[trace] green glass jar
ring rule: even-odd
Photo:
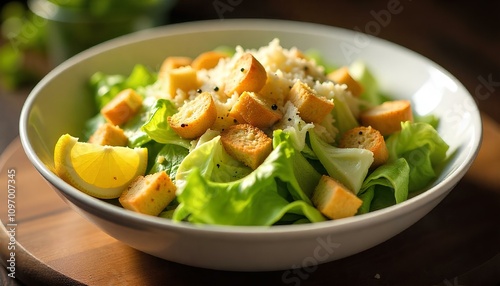
[[[144,29],[169,23],[169,11],[175,4],[176,0],[144,0],[140,1],[134,0],[31,0],[27,2],[31,11],[42,18],[44,22],[40,22],[39,25],[47,24],[47,44],[50,61],[55,65],[59,64],[68,58],[84,50],[97,44],[116,37]]]

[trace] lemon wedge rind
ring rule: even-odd
[[[135,179],[139,176],[144,174],[146,170],[148,153],[146,148],[133,148],[113,146],[104,146],[83,142],[78,142],[78,138],[72,136],[68,134],[63,134],[55,145],[54,158],[55,173],[62,179],[79,190],[91,196],[102,199],[111,199],[118,198],[121,194],[130,184]]]

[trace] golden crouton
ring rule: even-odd
[[[265,69],[259,61],[253,57],[253,55],[249,53],[245,53],[238,59],[234,67],[234,68],[226,82],[225,88],[224,90],[226,94],[230,95],[236,92],[240,94],[245,91],[256,92],[260,91],[265,84],[267,80],[267,73]]]
[[[236,103],[230,111],[229,115],[236,119],[240,123],[248,123],[259,128],[264,129],[271,126],[282,118],[282,114],[277,109],[276,104],[268,104],[258,97],[258,94],[251,92],[243,92]]]
[[[379,131],[375,129],[370,126],[369,127],[359,126],[345,132],[342,136],[339,143],[339,147],[344,148],[360,148],[370,150],[373,154],[374,160],[371,166],[374,167],[380,166],[386,162],[388,158],[388,151],[385,142],[384,138]]]
[[[309,122],[318,123],[322,122],[327,115],[331,112],[334,107],[334,103],[326,98],[317,96],[315,92],[306,84],[298,80],[292,87],[289,93],[289,100],[297,107],[300,116],[304,121]]]
[[[168,56],[162,63],[159,70],[159,77],[163,77],[165,73],[169,72],[170,70],[175,69],[182,67],[191,65],[192,61],[193,60],[189,57],[175,56]]]
[[[249,124],[238,124],[226,128],[221,134],[221,141],[227,153],[251,168],[255,169],[265,160],[272,150],[272,139],[268,137],[265,133],[258,128]]]
[[[322,214],[331,219],[339,219],[354,216],[359,208],[362,204],[362,200],[340,183],[328,176],[323,175],[313,193],[312,198],[312,203]]]
[[[367,109],[360,114],[360,120],[362,125],[367,126],[371,126],[379,131],[384,136],[391,134],[397,131],[401,130],[401,122],[409,121],[413,121],[413,115],[410,101],[406,100],[395,100],[385,102],[380,105]]]
[[[200,136],[215,123],[217,116],[217,111],[215,103],[210,93],[207,92],[203,92],[194,99],[186,103],[180,108],[178,112],[168,118],[169,125],[180,137],[187,139],[193,139]]]
[[[120,204],[126,209],[145,214],[156,216],[175,198],[176,188],[170,178],[164,170],[156,173],[144,176],[140,176],[134,180],[122,194],[119,198]]]
[[[191,64],[192,68],[196,70],[207,69],[207,70],[213,68],[219,63],[220,59],[227,58],[229,55],[223,52],[215,51],[210,51],[202,53],[195,58]]]
[[[163,73],[159,75],[159,79],[163,82],[163,89],[168,95],[170,99],[174,98],[177,93],[178,88],[186,93],[191,90],[196,90],[198,87],[198,82],[196,70],[195,70],[190,66],[185,66],[177,68],[168,70]]]
[[[105,123],[100,125],[98,129],[91,135],[88,141],[90,143],[101,145],[116,146],[126,146],[128,142],[128,137],[125,135],[123,130],[118,126],[109,123]]]
[[[101,113],[108,122],[114,125],[122,125],[134,116],[140,109],[142,105],[142,97],[133,90],[129,88],[124,90],[119,93],[109,102],[101,109]]]
[[[351,94],[355,97],[359,97],[362,93],[364,90],[363,86],[357,81],[353,79],[349,72],[348,67],[344,66],[328,74],[327,77],[329,79],[336,83],[340,84],[344,84],[347,86],[347,90],[351,92]]]

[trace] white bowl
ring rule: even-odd
[[[465,174],[477,154],[481,138],[481,124],[479,112],[472,97],[460,82],[437,64],[405,48],[377,38],[349,30],[314,24],[273,20],[216,20],[171,25],[140,32],[101,44],[82,53],[61,64],[43,79],[31,92],[22,111],[20,123],[20,136],[25,152],[36,168],[70,206],[111,236],[139,250],[164,259],[188,265],[214,269],[251,271],[280,270],[323,263],[355,254],[381,243],[409,227],[429,212],[446,196]],[[265,227],[194,226],[188,223],[173,223],[169,220],[133,213],[111,204],[88,196],[67,184],[51,171],[54,144],[62,133],[79,134],[85,120],[92,116],[95,111],[86,92],[86,84],[91,74],[97,71],[128,74],[137,62],[156,68],[167,55],[184,55],[193,56],[221,45],[257,48],[268,44],[274,38],[279,38],[281,45],[287,48],[295,46],[303,50],[317,49],[330,61],[339,64],[347,64],[356,59],[364,60],[379,80],[383,90],[392,96],[411,100],[417,113],[421,115],[432,113],[441,118],[439,132],[455,155],[434,183],[424,192],[400,204],[370,213],[350,218],[311,224]]]

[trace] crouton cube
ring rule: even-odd
[[[328,176],[323,175],[313,193],[312,198],[313,205],[325,216],[331,219],[339,219],[354,216],[362,204],[362,200],[340,183]]]
[[[101,113],[108,122],[114,125],[121,125],[125,123],[133,117],[139,111],[142,106],[142,97],[132,89],[129,88],[124,90],[119,93],[109,102],[101,109]]]
[[[359,97],[362,93],[364,90],[363,86],[351,76],[349,72],[348,67],[344,66],[328,74],[327,77],[329,79],[336,83],[340,84],[344,84],[347,86],[347,90],[351,92],[351,94],[355,97]]]
[[[289,93],[288,99],[297,107],[300,116],[304,121],[309,122],[318,123],[322,122],[327,115],[331,112],[334,107],[334,103],[326,98],[317,96],[315,92],[306,84],[299,80],[294,83]]]
[[[370,150],[373,154],[374,160],[371,166],[373,168],[379,166],[383,164],[387,161],[389,154],[385,142],[384,138],[379,131],[371,127],[360,126],[349,130],[344,133],[341,138],[339,144],[339,148],[360,148]]]
[[[258,94],[252,92],[248,92],[244,91],[241,95],[236,103],[230,111],[229,115],[236,119],[240,123],[248,123],[259,128],[264,129],[270,127],[282,118],[282,114],[277,109],[277,105],[265,102],[263,99],[259,98]]]
[[[249,124],[237,124],[227,128],[221,132],[221,141],[226,152],[233,157],[251,168],[255,169],[265,160],[272,150],[272,139],[268,137],[265,133],[258,128]]]
[[[234,68],[226,82],[224,90],[226,94],[230,95],[235,92],[239,94],[245,91],[256,92],[260,91],[265,84],[267,80],[267,73],[265,69],[259,61],[250,53],[245,53],[238,59],[234,67]]]
[[[128,137],[125,135],[123,130],[118,126],[109,123],[105,123],[100,125],[96,131],[90,136],[88,142],[93,144],[113,146],[126,146],[128,143]]]
[[[186,103],[180,108],[178,112],[171,116],[167,119],[171,128],[181,137],[187,139],[194,139],[200,136],[215,123],[217,116],[217,109],[214,101],[210,93],[206,92],[203,92],[194,99]]]
[[[159,77],[163,77],[165,72],[166,73],[171,70],[176,69],[182,67],[191,65],[192,61],[193,60],[189,57],[175,56],[168,56],[162,63],[159,70]]]
[[[190,66],[184,66],[178,68],[172,69],[165,72],[160,75],[160,80],[163,81],[163,89],[171,100],[176,96],[178,88],[186,93],[191,90],[196,90],[198,87],[198,82],[196,70],[195,70]]]
[[[165,171],[155,173],[144,176],[140,176],[134,180],[122,194],[119,198],[120,204],[126,209],[145,214],[154,216],[158,216],[161,212],[175,197],[176,191],[176,187],[171,180]]]
[[[371,126],[379,131],[384,136],[389,135],[397,131],[401,130],[401,122],[409,121],[413,122],[413,115],[410,100],[395,100],[393,101],[388,101],[376,106],[361,112],[360,117],[361,124],[365,126]]]
[[[193,69],[197,70],[206,69],[206,70],[214,68],[219,62],[221,59],[229,57],[229,55],[223,52],[215,51],[210,51],[199,54],[195,59],[194,59],[191,65]]]

